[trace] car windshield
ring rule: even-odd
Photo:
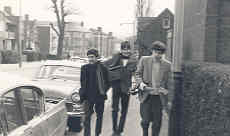
[[[78,67],[65,66],[59,65],[61,66],[55,65],[46,65],[41,67],[39,72],[38,73],[36,78],[45,79],[51,78],[60,79],[58,78],[68,80],[79,81],[80,79],[80,68]]]

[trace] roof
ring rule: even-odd
[[[81,67],[82,64],[80,63],[75,62],[67,60],[48,60],[44,62],[43,61],[42,65],[51,65],[56,66],[54,65],[59,66],[64,66],[77,67]]]
[[[29,85],[33,86],[32,82],[28,79],[24,77],[19,76],[10,74],[6,72],[0,72],[0,76],[5,78],[0,78],[0,84],[1,82],[0,89],[0,95],[1,95],[7,91],[11,89],[15,88],[19,86],[25,85]]]
[[[65,27],[65,31],[76,32],[83,32],[87,33],[88,32],[89,34],[90,31],[86,28],[80,25],[80,23],[76,22],[67,22],[66,26]]]
[[[165,14],[170,14],[168,15],[174,16],[172,12],[167,8],[163,10],[158,16],[159,17],[163,16]]]
[[[0,11],[0,17],[1,15],[0,20],[4,20],[6,23],[13,24],[17,24],[11,20],[10,20],[9,16],[7,16],[4,12]],[[2,17],[2,18],[1,19],[1,17]]]

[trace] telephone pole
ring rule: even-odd
[[[17,42],[18,46],[19,58],[19,68],[23,67],[22,66],[22,52],[21,37],[21,0],[18,1],[19,5],[18,3],[19,7],[19,11],[18,22],[18,38]]]

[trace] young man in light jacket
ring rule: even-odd
[[[151,122],[152,124],[152,136],[159,136],[160,128],[161,128],[162,110],[165,109],[170,109],[172,104],[171,104],[173,97],[173,95],[172,90],[169,90],[169,85],[171,70],[171,64],[167,61],[163,60],[162,57],[166,50],[165,44],[159,41],[155,41],[157,42],[153,42],[150,46],[150,50],[152,51],[152,55],[150,56],[145,56],[141,57],[137,66],[136,77],[136,81],[139,86],[140,91],[138,95],[139,95],[140,102],[141,126],[143,130],[143,136],[148,136],[148,129]]]

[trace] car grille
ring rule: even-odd
[[[71,102],[66,102],[67,112],[73,112],[73,103]]]

